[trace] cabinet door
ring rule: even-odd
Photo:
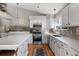
[[[61,14],[61,20],[60,18],[62,25],[63,26],[67,26],[68,24],[68,20],[69,22],[68,17],[68,7],[67,7],[65,8],[64,8]]]
[[[60,42],[59,46],[60,44],[60,56],[70,56],[70,47],[64,43],[60,41],[59,44]]]
[[[60,56],[60,48],[56,42],[55,44],[55,54],[56,56]]]
[[[67,56],[68,55],[68,51],[62,47],[60,49],[60,56]]]
[[[70,5],[69,10],[69,17],[70,25],[73,26],[79,26],[79,4],[75,3],[77,4],[74,3]]]
[[[50,41],[49,45],[52,50],[52,38],[50,36]]]
[[[32,34],[27,38],[26,42],[29,44],[32,44],[33,38],[32,39]]]
[[[47,35],[47,42],[50,47],[50,35]]]
[[[60,56],[60,47],[59,46],[55,46],[55,54],[56,56]]]
[[[27,46],[26,42],[27,44],[26,40],[24,43],[23,41],[23,45],[22,43],[18,48],[17,55],[20,56],[26,56],[27,54],[26,55],[27,50],[26,47],[27,49],[26,44]]]
[[[43,44],[47,44],[47,43],[48,37],[47,39],[48,35],[46,35],[46,34],[42,32],[42,42]]]
[[[74,51],[71,47],[70,50],[71,56],[79,56],[79,52],[75,50]]]
[[[17,56],[22,56],[23,54],[23,47],[22,44],[19,48],[18,46]]]
[[[51,41],[51,49],[54,53],[54,38],[52,37],[50,37]]]

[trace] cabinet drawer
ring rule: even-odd
[[[79,56],[79,52],[71,48],[70,49],[71,56]]]

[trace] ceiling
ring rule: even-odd
[[[39,3],[39,9],[38,7],[37,9],[38,3],[19,3],[19,7],[21,7],[25,9],[26,9],[37,12],[44,14],[54,14],[54,9],[53,11],[54,7],[56,9],[55,14],[59,12],[67,3]],[[10,5],[18,6],[16,4],[16,3],[10,3]]]

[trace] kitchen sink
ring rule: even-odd
[[[59,35],[52,35],[56,37],[62,37]]]

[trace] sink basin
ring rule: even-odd
[[[59,35],[52,35],[56,37],[62,37]]]

